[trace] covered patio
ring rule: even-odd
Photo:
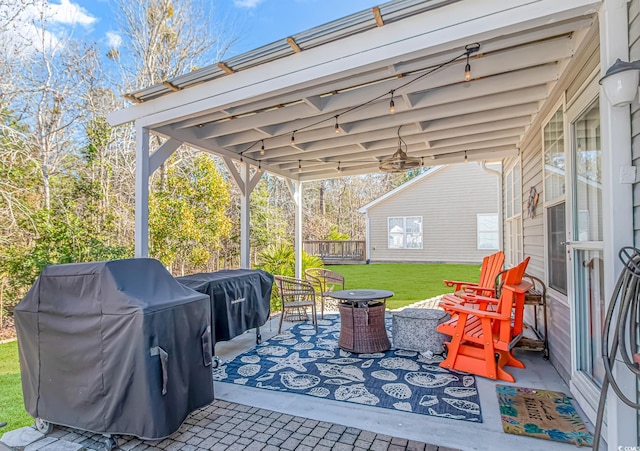
[[[249,198],[263,171],[286,178],[296,205],[295,246],[299,262],[302,249],[302,184],[307,181],[378,172],[381,161],[399,148],[425,166],[474,161],[487,162],[518,155],[518,143],[589,33],[597,33],[595,14],[599,1],[519,1],[508,6],[487,0],[470,2],[405,0],[388,2],[371,11],[358,13],[176,78],[124,96],[136,104],[107,116],[113,126],[135,121],[137,150],[136,183],[136,257],[148,255],[148,178],[181,144],[222,157],[243,197],[241,223],[241,267],[249,266]],[[149,133],[167,139],[158,149],[149,149]]]
[[[241,235],[241,266],[249,268],[249,198],[263,171],[286,178],[296,209],[295,233],[296,275],[301,276],[302,228],[302,188],[307,181],[377,172],[383,167],[428,166],[469,162],[517,161],[524,168],[539,167],[533,179],[509,181],[521,189],[525,183],[543,185],[544,150],[537,146],[542,126],[558,104],[588,90],[596,92],[601,58],[604,71],[617,56],[629,57],[627,2],[611,0],[518,0],[507,3],[497,1],[399,0],[353,15],[125,96],[135,104],[108,116],[110,124],[136,123],[136,257],[148,256],[148,178],[181,144],[221,157],[242,194]],[[562,447],[566,446],[502,434],[492,382],[478,379],[485,424],[464,424],[464,435],[456,422],[401,413],[378,412],[366,406],[334,405],[329,401],[300,402],[292,395],[217,383],[217,397],[325,421],[329,419],[406,438],[462,449]],[[601,100],[602,133],[603,165],[603,259],[608,266],[603,275],[604,293],[611,295],[620,266],[615,251],[632,240],[631,189],[616,183],[618,167],[630,165],[629,114]],[[571,363],[554,361],[555,368],[537,356],[525,360],[528,369],[515,372],[518,385],[579,393],[563,382],[578,374],[574,336],[562,345]],[[607,439],[610,447],[637,441],[637,418],[620,402],[609,402]],[[535,253],[530,268],[539,277],[546,278],[545,224],[530,221],[528,241],[523,246],[522,223],[511,232],[520,240],[520,253]],[[216,350],[224,357],[240,353],[244,345],[241,337]],[[591,418],[595,418],[594,396],[579,399]],[[554,327],[574,334],[575,320],[572,316]],[[158,149],[149,149],[150,133],[166,140]],[[565,295],[563,307],[568,314],[574,300]],[[635,380],[625,379],[626,387],[635,387]],[[555,370],[566,365],[562,379]],[[625,203],[624,212],[613,205]]]

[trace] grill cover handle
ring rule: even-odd
[[[212,346],[211,327],[208,325],[205,331],[201,336],[203,359],[203,363],[205,367],[212,365]]]
[[[158,355],[160,359],[162,375],[162,393],[163,397],[167,392],[168,372],[168,354],[165,350],[158,346],[157,346],[150,349],[150,355],[154,356]]]

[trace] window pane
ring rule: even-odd
[[[518,163],[513,170],[513,215],[521,214],[522,199],[522,195],[520,173],[520,166]]]
[[[389,241],[388,246],[391,249],[404,248],[404,218],[388,218]]]
[[[409,233],[420,233],[421,231],[421,221],[422,221],[420,217],[409,217],[407,218],[406,219],[406,232]]]
[[[498,214],[477,214],[477,249],[499,249],[498,236]]]
[[[599,105],[596,101],[583,115],[579,117],[573,125],[575,133],[575,168],[576,176],[575,183],[576,219],[576,226],[575,235],[579,241],[599,241],[603,240],[602,229],[602,202],[600,132],[600,124]]]
[[[422,249],[422,217],[408,217],[405,222],[406,224],[406,247],[413,249]]]
[[[507,173],[505,191],[506,215],[507,218],[513,216],[513,193],[512,189],[513,185],[513,172],[511,171]]]
[[[543,133],[543,138],[545,173],[545,184],[544,195],[545,201],[549,201],[557,199],[564,195],[565,191],[565,167],[563,111],[561,107],[554,115],[549,122],[544,128]]]
[[[565,204],[564,202],[547,209],[548,227],[548,264],[549,286],[566,295],[567,293],[567,285],[566,250],[565,246],[566,236]]]
[[[578,311],[578,332],[579,336],[578,345],[581,349],[578,353],[578,369],[587,373],[598,386],[602,386],[605,371],[602,361],[601,339],[604,326],[605,306],[603,283],[603,251],[578,250],[575,252],[576,298],[584,301],[576,304]]]

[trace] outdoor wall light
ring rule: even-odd
[[[606,96],[611,104],[616,107],[625,106],[631,104],[635,96],[638,89],[640,78],[640,61],[626,62],[617,59],[615,63],[609,68],[604,76],[600,79],[599,83],[603,86]]]

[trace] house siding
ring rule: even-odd
[[[640,60],[640,0],[632,0],[629,4],[628,16],[629,18],[629,43],[630,61]],[[631,106],[631,123],[632,145],[632,164],[636,167],[640,166],[640,105],[636,98]],[[633,217],[634,239],[634,247],[640,246],[640,183],[636,182],[633,187]],[[638,414],[638,432],[640,433],[640,411]],[[640,393],[636,399],[640,402]],[[640,443],[640,436],[638,436],[638,443]]]
[[[477,215],[482,213],[497,214],[498,210],[497,200],[498,180],[495,175],[486,173],[477,163],[447,165],[424,179],[369,208],[367,213],[369,218],[370,258],[372,262],[437,262],[480,263],[483,257],[494,251],[486,249],[477,250]],[[422,216],[423,230],[423,249],[388,249],[388,217]]]
[[[629,4],[629,31],[630,61],[640,60],[640,0],[632,0]],[[636,99],[631,106],[631,122],[632,144],[632,161],[634,166],[640,166],[640,105]],[[633,187],[633,212],[634,244],[637,248],[640,244],[640,183],[636,182]]]
[[[542,128],[548,118],[556,109],[563,98],[572,99],[577,95],[599,64],[599,48],[598,33],[594,33],[581,49],[572,69],[557,84],[531,126],[521,141],[522,192],[523,255],[531,257],[527,273],[541,279],[548,285],[545,249],[546,244],[545,223],[546,217],[544,197],[543,170]],[[571,311],[566,298],[548,289],[547,294],[547,314],[550,355],[551,362],[565,381],[569,382],[571,375]],[[530,187],[535,187],[540,196],[534,218],[527,212],[527,204]],[[532,311],[527,311],[525,319],[531,324],[533,320]],[[507,168],[513,163],[514,159],[503,160],[503,167]],[[565,130],[565,140],[569,139],[567,130]],[[638,157],[640,159],[640,141],[638,141],[639,150]]]

